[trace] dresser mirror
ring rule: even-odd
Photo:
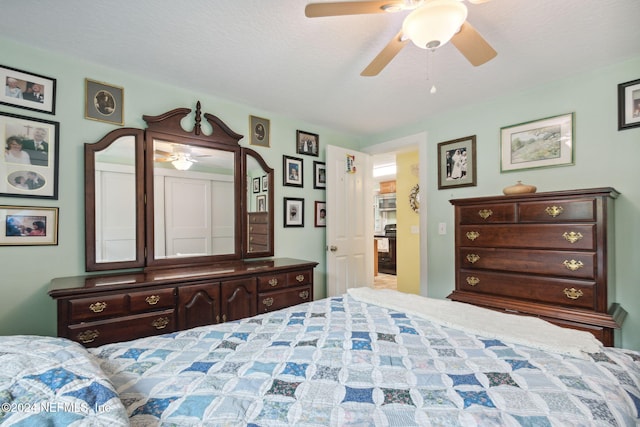
[[[147,129],[119,129],[111,132],[98,142],[85,145],[86,270],[93,271],[141,267],[156,268],[228,261],[273,255],[273,171],[255,151],[238,145],[242,135],[236,134],[214,115],[201,113],[199,101],[193,118],[191,109],[179,108],[157,116],[142,116],[147,123]],[[260,223],[253,227],[248,223],[259,217]],[[201,114],[207,122],[202,127]]]

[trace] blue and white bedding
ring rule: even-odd
[[[496,313],[463,304],[424,298],[390,291],[352,290],[343,296],[316,301],[243,320],[88,349],[62,338],[18,336],[0,338],[0,424],[15,426],[287,426],[636,426],[640,425],[640,352],[599,346],[589,334],[572,334],[538,320]]]
[[[545,348],[548,343],[514,344],[495,333],[485,336],[432,319],[437,313],[423,313],[418,309],[404,311],[362,299],[354,293],[312,302],[248,319],[100,347],[89,351],[101,360],[101,368],[110,379],[126,409],[132,426],[204,425],[253,426],[429,426],[434,425],[461,426],[635,426],[640,425],[640,353],[586,344],[573,346],[567,351],[552,352]],[[570,355],[576,349],[587,348],[584,354]],[[414,297],[414,305],[419,305],[421,297]],[[509,316],[515,323],[521,316]],[[384,301],[391,294],[381,294]]]
[[[111,383],[98,366],[98,362],[80,344],[59,338],[28,336],[12,336],[0,338],[0,425],[7,426],[128,426],[127,413]]]

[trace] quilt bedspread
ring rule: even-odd
[[[635,426],[639,424],[640,400],[640,356],[637,352],[603,348],[587,360],[546,352],[496,339],[485,338],[433,323],[416,316],[359,301],[348,295],[312,302],[248,319],[92,349],[116,388],[134,426],[166,425],[333,426],[457,426],[527,425],[532,426]]]
[[[127,413],[112,385],[100,369],[96,360],[80,344],[61,338],[26,336],[0,337],[0,425],[7,426],[128,426]]]

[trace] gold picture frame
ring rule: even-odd
[[[124,125],[124,88],[106,83],[85,78],[85,118],[87,119],[119,125]]]

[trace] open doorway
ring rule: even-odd
[[[396,197],[396,152],[377,154],[372,156],[373,174],[373,196],[374,204],[373,208],[374,224],[374,288],[387,289],[397,289],[397,232]]]

